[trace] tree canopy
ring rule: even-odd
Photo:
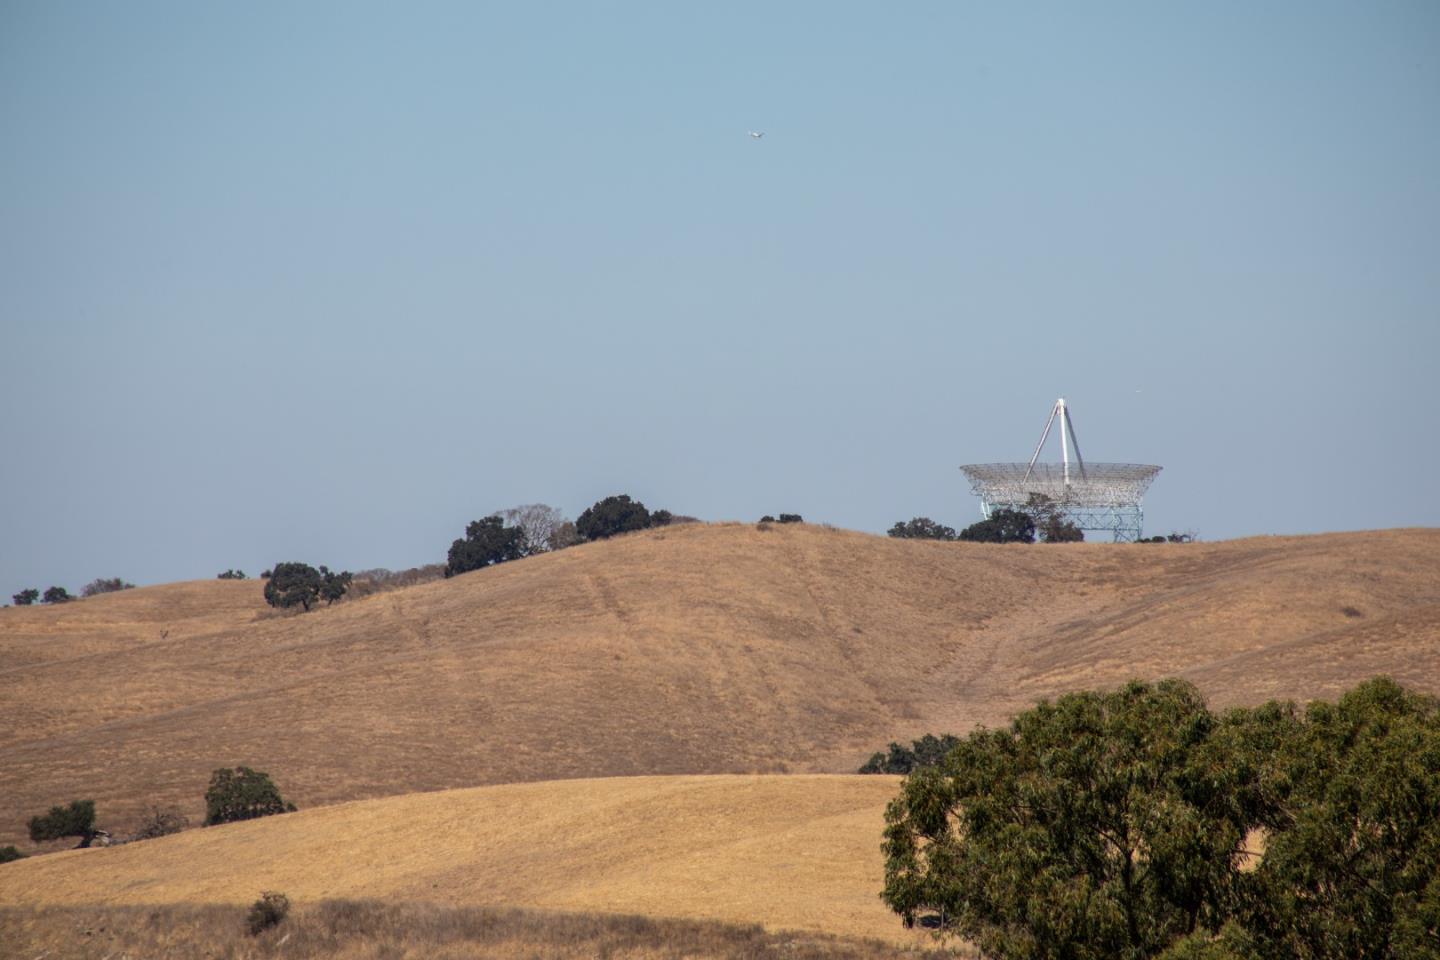
[[[307,612],[320,595],[321,576],[318,570],[308,564],[299,562],[284,562],[275,565],[263,588],[264,599],[273,607],[286,608],[301,605]]]
[[[277,787],[266,773],[243,766],[232,768],[220,768],[213,771],[209,786],[205,794],[207,813],[205,821],[206,826],[245,820],[294,811],[294,805],[284,801]]]
[[[986,956],[1001,958],[1221,960],[1280,960],[1291,957],[1378,960],[1440,956],[1440,716],[1435,703],[1382,678],[1364,683],[1334,704],[1271,704],[1214,715],[1189,683],[1132,683],[1115,692],[1071,694],[1020,714],[1006,730],[976,730],[935,766],[917,766],[886,813],[884,899],[908,924],[924,918],[974,942]],[[1253,871],[1242,867],[1258,834],[1263,853]]]
[[[1001,507],[993,512],[989,518],[971,525],[959,533],[958,539],[963,541],[989,543],[1033,543],[1035,539],[1035,521],[1029,514]]]
[[[13,603],[18,606],[33,605],[40,597],[40,590],[33,588],[26,588],[12,596]]]
[[[81,840],[79,847],[89,847],[97,835],[95,827],[95,804],[93,800],[75,800],[64,806],[54,806],[46,815],[33,817],[28,824],[31,841],[38,843],[69,837],[77,837]]]
[[[590,541],[608,538],[623,533],[647,528],[652,525],[651,514],[642,502],[633,500],[630,496],[622,494],[604,498],[585,510],[576,521],[576,531],[583,539]]]
[[[329,605],[345,595],[353,578],[352,573],[332,571],[322,564],[318,569],[307,564],[298,562],[277,563],[264,579],[263,596],[272,607],[288,608],[298,605],[308,612],[313,604],[323,597]]]
[[[913,742],[908,748],[897,742],[890,742],[887,752],[875,752],[857,772],[863,774],[881,774],[904,775],[913,772],[917,767],[938,765],[950,751],[960,743],[960,739],[949,733],[939,737],[928,733]]]
[[[464,538],[453,541],[448,554],[445,576],[448,577],[524,557],[526,553],[526,530],[520,526],[507,526],[503,518],[497,514],[467,524]]]
[[[944,541],[953,541],[958,537],[954,528],[938,523],[927,517],[915,517],[909,521],[897,522],[887,531],[887,535],[894,538],[939,540]]]

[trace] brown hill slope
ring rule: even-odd
[[[652,530],[296,616],[275,616],[262,605],[259,583],[209,581],[127,591],[56,609],[0,609],[0,843],[22,842],[25,817],[71,797],[95,797],[105,823],[126,830],[146,802],[178,803],[196,817],[210,769],[242,762],[267,770],[300,807],[414,791],[540,779],[679,773],[849,771],[889,739],[999,722],[1040,696],[1142,676],[1186,675],[1219,704],[1332,695],[1366,676],[1385,671],[1420,689],[1440,690],[1440,530],[1414,530],[1178,545],[996,546],[910,542],[800,525],[765,529],[731,524]]]
[[[298,901],[366,897],[395,902],[514,906],[712,919],[839,934],[915,940],[877,898],[884,881],[879,841],[885,804],[895,794],[898,777],[800,776],[649,777],[519,784],[403,796],[316,809],[111,848],[68,852],[17,862],[0,869],[0,903],[24,907],[55,904],[251,903],[261,890],[279,890]]]

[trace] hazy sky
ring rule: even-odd
[[[1085,458],[1163,464],[1146,502],[1147,530],[1197,529],[1204,539],[1440,523],[1440,4],[1387,2],[1039,4],[80,3],[0,1],[0,601],[24,586],[77,588],[99,575],[152,583],[295,559],[355,569],[439,561],[467,521],[519,502],[548,501],[571,515],[612,492],[710,520],[784,512],[871,532],[920,513],[959,527],[979,518],[960,463],[1028,459],[1055,397],[1068,398]]]

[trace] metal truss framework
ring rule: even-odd
[[[974,494],[980,498],[983,516],[988,519],[996,509],[1033,510],[1035,496],[1045,497],[1070,522],[1086,532],[1109,532],[1115,542],[1139,541],[1143,531],[1143,496],[1162,467],[1154,465],[1115,463],[1085,463],[1081,457],[1072,422],[1063,397],[1054,405],[1039,444],[1028,463],[968,464],[960,468],[968,477]],[[1062,463],[1037,463],[1055,420],[1060,420]],[[1069,451],[1073,445],[1075,461],[1072,465]]]

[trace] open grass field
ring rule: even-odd
[[[102,825],[120,834],[132,828],[146,803],[176,804],[198,822],[209,771],[241,762],[267,771],[302,809],[364,798],[522,781],[664,774],[848,772],[891,739],[1000,723],[1038,698],[1074,689],[1177,674],[1194,680],[1216,705],[1334,695],[1366,676],[1385,672],[1416,688],[1440,693],[1440,530],[1407,530],[1178,545],[1000,546],[903,541],[812,526],[716,524],[658,529],[287,617],[265,607],[259,581],[201,581],[137,589],[57,607],[0,609],[0,842],[28,846],[24,822],[56,802],[94,797]]]
[[[297,902],[360,898],[451,906],[520,906],[573,913],[604,912],[663,918],[692,918],[917,944],[929,942],[922,932],[907,932],[877,898],[884,876],[879,844],[885,804],[897,791],[899,777],[773,776],[649,777],[519,784],[400,796],[315,809],[110,848],[68,851],[7,864],[0,871],[0,903],[17,907],[98,905],[249,904],[264,890],[282,891]]]

